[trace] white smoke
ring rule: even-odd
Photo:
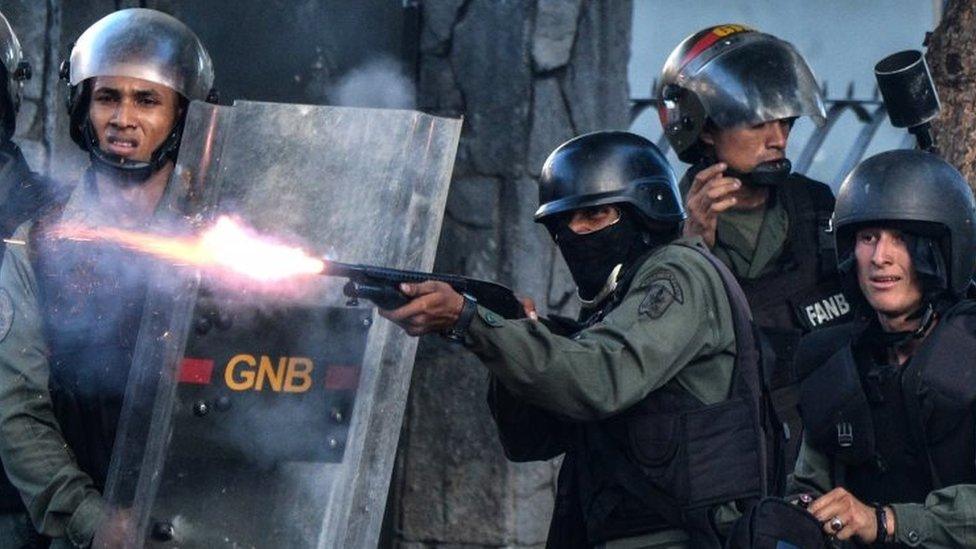
[[[390,57],[382,57],[370,61],[359,67],[352,69],[335,84],[329,94],[331,104],[340,106],[403,109],[413,109],[416,103],[414,83],[404,72],[400,63]]]

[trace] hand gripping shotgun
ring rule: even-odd
[[[349,279],[343,288],[343,292],[349,299],[348,305],[357,305],[359,299],[367,299],[383,309],[396,309],[408,303],[411,299],[399,290],[400,283],[419,283],[427,281],[438,281],[446,283],[459,293],[469,296],[479,304],[508,319],[525,318],[522,304],[515,296],[512,290],[500,284],[457,275],[411,271],[357,264],[352,264],[325,260],[325,266],[321,273],[325,276],[345,278]]]

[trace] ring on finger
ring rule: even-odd
[[[832,531],[838,532],[844,528],[844,522],[838,517],[836,516],[831,519],[829,524]]]

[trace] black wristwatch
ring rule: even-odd
[[[462,308],[457,321],[454,326],[443,334],[447,339],[456,342],[463,342],[468,329],[477,311],[477,303],[474,298],[466,294],[462,294],[463,300]]]

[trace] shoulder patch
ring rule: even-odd
[[[683,304],[683,291],[674,273],[669,270],[658,270],[648,276],[649,284],[647,293],[639,307],[639,314],[644,314],[653,320],[662,317],[674,302]]]
[[[12,300],[6,289],[0,288],[0,341],[4,340],[8,334],[12,325],[14,313],[14,309]]]

